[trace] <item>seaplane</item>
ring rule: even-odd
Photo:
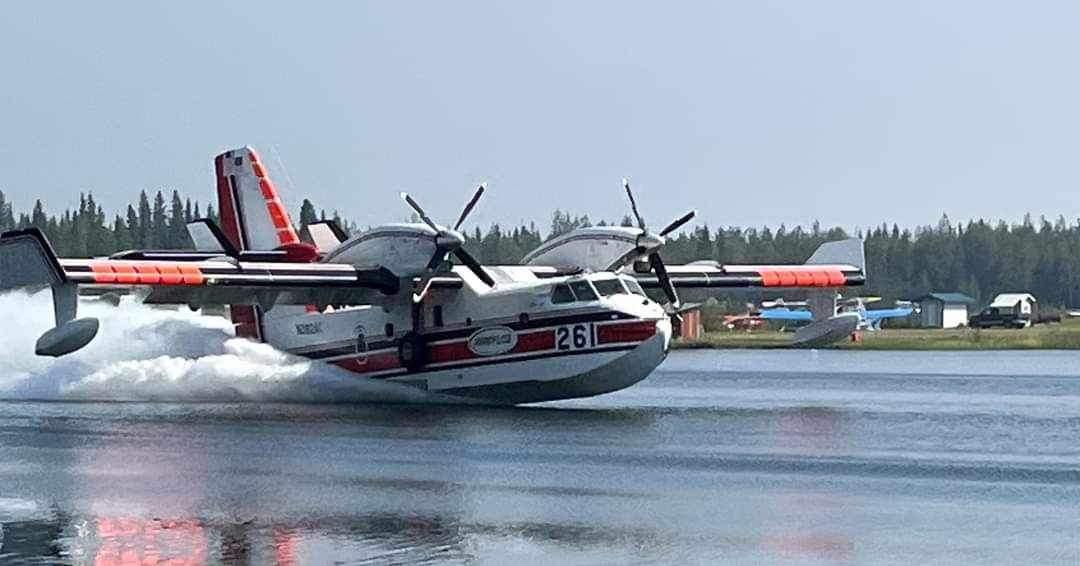
[[[221,153],[214,160],[220,225],[202,218],[187,225],[194,250],[130,250],[99,258],[58,258],[45,236],[33,227],[0,235],[0,290],[51,288],[56,325],[37,339],[36,354],[56,357],[78,351],[94,339],[100,324],[96,318],[77,318],[79,293],[130,292],[149,305],[186,305],[193,309],[226,306],[237,336],[266,343],[284,352],[341,367],[364,378],[388,380],[443,395],[489,404],[521,404],[591,396],[624,389],[644,379],[667,357],[672,338],[672,319],[680,313],[679,288],[739,289],[834,288],[863,285],[865,278],[862,245],[859,239],[825,243],[803,265],[725,265],[707,261],[667,266],[660,255],[666,238],[695,216],[693,210],[654,233],[639,212],[628,182],[623,182],[638,226],[582,228],[552,239],[526,255],[520,265],[482,265],[466,248],[462,228],[486,188],[480,185],[452,225],[437,224],[410,194],[401,195],[421,222],[381,225],[349,237],[333,222],[315,222],[300,232],[294,227],[262,160],[253,149],[246,147]]]

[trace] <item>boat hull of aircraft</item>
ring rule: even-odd
[[[645,379],[666,358],[671,330],[669,321],[660,321],[656,335],[641,341],[562,354],[554,352],[521,358],[510,357],[502,361],[427,371],[422,374],[392,379],[408,382],[423,378],[428,391],[495,404],[518,404],[587,397],[613,392],[629,387]]]
[[[385,315],[380,309],[360,308],[322,314],[300,314],[266,319],[267,339],[289,353],[334,365],[368,378],[398,382],[426,391],[495,404],[513,404],[592,396],[625,388],[645,378],[665,359],[673,335],[670,319],[658,308],[649,316],[637,311],[600,308],[568,311],[534,319],[491,319],[464,326],[431,328],[418,335],[417,348],[422,351],[422,363],[411,364],[401,347],[408,338],[399,335],[368,337],[362,328],[382,328]],[[345,340],[328,341],[321,336],[351,336]],[[636,303],[643,310],[649,306]]]

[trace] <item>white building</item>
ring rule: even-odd
[[[917,300],[921,307],[920,316],[920,323],[923,328],[956,328],[968,325],[968,307],[975,303],[974,299],[961,293],[931,293]]]

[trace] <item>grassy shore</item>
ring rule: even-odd
[[[968,329],[940,330],[930,329],[889,329],[873,332],[862,332],[862,340],[858,342],[841,342],[828,347],[834,349],[875,350],[1002,350],[1053,349],[1080,350],[1080,321],[1070,320],[1059,324],[1042,325],[1022,330],[988,329],[984,330]],[[673,347],[686,349],[701,348],[775,348],[788,347],[792,334],[772,331],[722,331],[706,333],[701,339],[692,341],[677,340]]]

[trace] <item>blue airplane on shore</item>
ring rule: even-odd
[[[915,312],[915,308],[909,304],[898,302],[896,307],[887,309],[867,309],[866,304],[881,301],[880,297],[856,297],[837,302],[837,314],[846,313],[855,313],[859,315],[859,329],[880,330],[882,322],[887,319],[898,318],[906,318]],[[810,323],[814,320],[812,312],[806,308],[808,303],[802,302],[786,302],[782,300],[762,302],[763,308],[758,315],[764,320],[779,321],[802,322]]]

